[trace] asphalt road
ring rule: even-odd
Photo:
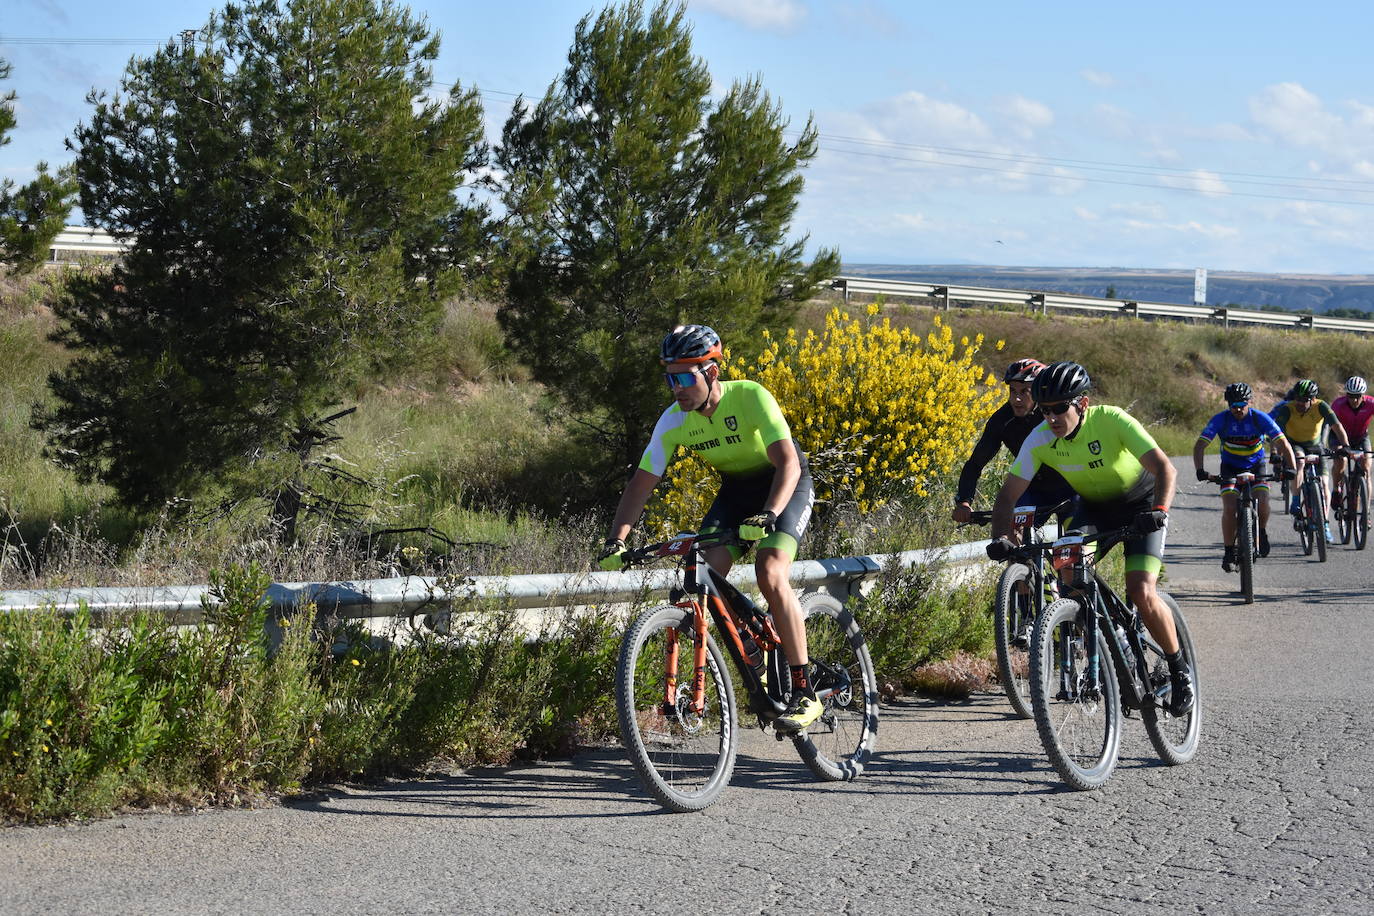
[[[1170,522],[1168,587],[1180,601],[1199,649],[1204,743],[1193,763],[1175,769],[1159,765],[1137,720],[1128,721],[1119,767],[1103,791],[1067,791],[1045,759],[1031,722],[1016,719],[995,693],[952,705],[914,698],[884,708],[876,762],[854,784],[816,785],[788,746],[748,731],[732,785],[718,805],[700,815],[664,815],[641,795],[628,764],[616,750],[596,750],[566,761],[335,791],[313,800],[265,810],[126,816],[87,825],[0,830],[0,911],[7,913],[626,913],[683,910],[718,913],[1031,912],[1368,913],[1374,896],[1374,712],[1369,699],[1373,553],[1336,546],[1325,565],[1301,556],[1286,515],[1272,520],[1273,554],[1257,570],[1258,601],[1247,607],[1236,598],[1237,578],[1220,570],[1216,488],[1187,481]]]

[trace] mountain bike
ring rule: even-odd
[[[1236,506],[1236,534],[1235,553],[1240,575],[1242,594],[1247,605],[1254,602],[1253,576],[1254,564],[1260,557],[1259,542],[1258,504],[1253,489],[1256,484],[1273,479],[1267,475],[1243,472],[1231,477],[1208,475],[1208,480],[1224,487],[1233,487],[1237,493]]]
[[[742,543],[733,531],[678,535],[670,540],[630,550],[623,555],[627,567],[672,557],[679,563],[683,576],[667,604],[646,610],[632,623],[622,641],[615,684],[620,735],[644,788],[666,809],[677,812],[699,811],[714,803],[729,782],[737,754],[739,717],[735,684],[725,662],[729,657],[760,725],[765,728],[786,710],[790,691],[790,670],[772,617],[706,563],[706,548]],[[825,708],[819,720],[792,740],[804,763],[820,781],[853,780],[862,772],[873,751],[878,728],[879,698],[874,669],[863,633],[852,614],[832,596],[810,592],[800,597],[810,657],[812,687]],[[707,628],[713,621],[719,640]]]
[[[1318,449],[1296,456],[1302,480],[1298,490],[1299,502],[1298,512],[1294,514],[1294,528],[1298,532],[1304,556],[1311,556],[1315,548],[1319,563],[1327,560],[1327,544],[1325,536],[1327,505],[1322,492],[1318,466],[1321,458],[1334,456],[1333,452],[1326,449]]]
[[[1035,625],[1030,660],[1031,694],[1038,733],[1048,756],[1065,783],[1077,790],[1095,789],[1106,783],[1118,760],[1123,712],[1138,710],[1150,740],[1159,757],[1168,765],[1181,765],[1194,757],[1199,744],[1202,706],[1195,651],[1184,617],[1173,597],[1160,590],[1159,597],[1170,610],[1184,656],[1193,672],[1196,693],[1192,709],[1180,717],[1168,712],[1172,682],[1163,650],[1145,628],[1136,609],[1121,599],[1096,570],[1095,559],[1129,536],[1133,529],[1129,526],[1092,535],[1071,532],[1050,545],[1054,569],[1069,572],[1069,584],[1060,587],[1071,593],[1049,605]],[[1085,549],[1095,541],[1098,551]]]
[[[1357,449],[1345,449],[1347,460],[1340,491],[1333,500],[1333,510],[1338,526],[1338,534],[1341,544],[1350,544],[1353,540],[1356,550],[1363,550],[1366,546],[1369,527],[1367,479],[1367,474],[1361,460],[1368,452]]]
[[[1021,543],[1013,548],[998,582],[993,607],[994,630],[999,676],[1011,706],[1018,716],[1029,719],[1033,716],[1030,699],[1028,652],[1033,625],[1047,602],[1057,597],[1057,586],[1047,553],[1039,546],[1045,543],[1042,528],[1050,518],[1067,510],[1073,503],[1068,500],[1043,510],[1033,506],[1018,506],[1013,511],[1013,524]],[[980,510],[971,512],[970,524],[990,524],[992,515],[990,511]]]

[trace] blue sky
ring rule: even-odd
[[[1150,4],[987,2],[975,5],[884,0],[691,0],[688,12],[696,50],[720,87],[756,74],[799,128],[811,114],[821,132],[821,151],[810,167],[792,233],[838,249],[847,262],[1160,267],[1295,273],[1374,273],[1374,70],[1369,63],[1374,7],[1369,3],[1161,2]],[[16,90],[19,124],[0,153],[0,175],[25,181],[37,161],[67,162],[63,140],[90,112],[84,96],[92,88],[114,90],[130,55],[150,55],[163,40],[202,25],[218,4],[71,0],[7,0],[0,24],[0,54],[15,70],[0,90]],[[563,70],[577,20],[602,3],[509,0],[503,3],[417,1],[410,6],[443,36],[436,81],[479,88],[494,140],[516,94],[538,97]]]

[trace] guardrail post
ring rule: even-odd
[[[1139,303],[1134,301],[1127,301],[1121,306],[1121,310],[1133,318],[1139,318]]]
[[[1028,299],[1027,304],[1034,309],[1037,305],[1042,315],[1047,315],[1047,307],[1044,293],[1032,293]]]
[[[938,286],[933,288],[931,295],[938,300],[942,300],[943,305],[937,301],[936,308],[948,312],[950,308],[949,286]]]
[[[1305,327],[1309,330],[1315,330],[1315,326],[1314,315],[1304,315],[1299,318],[1298,323],[1298,327]]]
[[[831,289],[841,291],[844,303],[848,305],[850,298],[850,293],[847,280],[843,279],[836,279],[831,284]]]
[[[1229,331],[1229,323],[1228,310],[1224,307],[1213,309],[1213,319],[1219,318],[1222,323],[1224,331]]]

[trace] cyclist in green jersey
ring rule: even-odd
[[[1151,633],[1166,654],[1172,681],[1170,711],[1179,716],[1191,709],[1194,699],[1193,675],[1181,651],[1171,613],[1158,596],[1157,583],[1162,561],[1169,509],[1174,496],[1176,472],[1171,462],[1140,423],[1118,407],[1089,405],[1090,377],[1080,364],[1059,361],[1043,369],[1032,384],[1032,395],[1046,420],[1028,435],[994,503],[992,529],[994,539],[987,552],[993,560],[1005,559],[1017,536],[1011,522],[1013,509],[1042,465],[1056,469],[1081,498],[1070,527],[1088,533],[1130,525],[1135,531],[1124,542],[1126,561],[1125,590]]]
[[[791,564],[811,514],[814,495],[808,464],[773,396],[759,384],[745,380],[721,381],[718,361],[723,354],[719,336],[702,324],[675,327],[663,340],[659,356],[675,401],[661,416],[639,464],[621,498],[607,541],[597,561],[604,570],[620,570],[626,539],[679,445],[694,452],[721,474],[721,488],[700,526],[701,533],[737,528],[740,539],[757,542],[755,569],[759,588],[773,616],[791,668],[792,691],[788,709],[773,724],[778,732],[798,734],[814,722],[823,710],[810,684],[806,635],[799,602],[789,583]],[[743,553],[739,548],[716,547],[707,552],[707,562],[723,575]]]

